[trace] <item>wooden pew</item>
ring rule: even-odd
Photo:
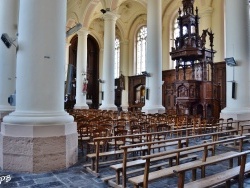
[[[134,185],[134,187],[138,187],[142,186],[145,188],[147,188],[149,182],[155,180],[172,175],[176,172],[177,172],[181,169],[191,169],[189,168],[195,169],[199,168],[201,162],[206,160],[215,161],[218,159],[223,159],[221,158],[226,157],[234,153],[235,152],[228,153],[224,155],[218,157],[217,155],[208,158],[208,148],[215,145],[233,141],[238,140],[240,140],[240,145],[239,150],[241,153],[242,149],[243,140],[246,136],[238,136],[236,137],[223,140],[206,143],[200,145],[196,145],[179,149],[171,150],[173,151],[162,152],[154,154],[143,156],[140,158],[146,160],[144,171],[144,175],[142,175],[134,177],[128,179],[128,181]],[[183,152],[190,150],[198,148],[203,148],[203,153],[202,160],[198,160],[193,162],[186,163],[179,165],[167,168],[152,172],[149,172],[150,162],[152,158],[158,157],[175,153],[177,158],[178,159],[182,151]],[[192,179],[195,180],[196,178],[196,169],[193,173]]]
[[[130,138],[141,136],[146,138],[147,141],[151,141],[153,136],[160,135],[164,135],[162,134],[171,135],[173,132],[184,131],[184,129],[180,130],[174,130],[159,132],[146,133],[133,135],[114,136],[108,137],[104,137],[94,138],[95,146],[95,153],[91,153],[86,155],[87,158],[91,159],[91,164],[89,165],[83,165],[85,166],[87,171],[94,175],[98,177],[99,175],[99,163],[100,157],[106,157],[122,154],[125,152],[121,149],[121,150],[110,151],[104,152],[100,152],[100,148],[101,142],[106,142],[113,139]],[[144,152],[148,151],[148,148],[146,147],[138,147],[136,148],[132,148],[128,151],[129,153],[138,151],[144,151]],[[159,147],[163,147],[166,145],[158,145],[160,146],[155,146],[155,148]],[[109,161],[112,163],[115,161]],[[104,163],[107,164],[107,162]],[[114,160],[117,161],[119,160]]]
[[[233,178],[238,177],[238,186],[239,188],[243,188],[244,174],[250,172],[250,163],[246,163],[247,154],[249,154],[250,150],[247,151],[229,155],[223,158],[218,158],[214,160],[209,160],[203,161],[199,164],[203,172],[202,173],[202,177],[201,179],[184,184],[185,178],[185,172],[194,168],[192,167],[189,169],[182,169],[176,172],[178,175],[178,188],[184,188],[182,187],[189,188],[197,187],[202,188],[207,188],[218,185],[224,182],[226,182],[226,187],[230,187],[230,180]],[[220,162],[225,161],[225,160],[229,160],[230,161],[229,165],[229,169],[221,172],[220,173],[216,173],[212,175],[205,177],[205,168],[210,165]],[[240,162],[237,167],[233,167],[233,160],[234,158],[238,158]]]
[[[244,135],[249,137],[250,135],[250,124],[246,124],[239,126],[241,127],[240,130],[240,135]],[[247,134],[246,132],[247,130]]]
[[[109,185],[113,187],[118,187],[120,183],[120,177],[121,171],[123,175],[122,178],[122,186],[126,188],[127,175],[130,174],[142,171],[145,169],[138,169],[128,172],[127,173],[127,168],[145,164],[145,160],[140,159],[133,161],[128,162],[127,159],[127,152],[130,148],[137,147],[142,147],[146,146],[150,149],[149,150],[146,154],[150,154],[150,150],[154,148],[156,144],[160,144],[165,143],[163,144],[173,145],[178,143],[178,148],[181,148],[184,143],[187,147],[188,146],[189,140],[192,139],[196,139],[200,137],[211,136],[213,141],[217,141],[219,139],[219,135],[222,134],[232,133],[236,133],[235,131],[231,130],[228,131],[218,132],[192,136],[175,138],[169,139],[166,141],[162,141],[148,142],[137,144],[121,146],[122,147],[120,148],[124,150],[123,157],[123,161],[124,162],[109,166],[116,171],[116,183],[111,180],[115,176],[109,176],[101,179],[104,181],[108,181]],[[180,162],[180,158],[182,157],[187,157],[185,158],[183,159],[188,159],[187,155],[190,154],[203,150],[203,148],[199,148],[191,150],[190,150],[180,153],[180,155],[177,159],[176,154],[173,154],[154,158],[150,161],[153,162],[163,160],[169,160],[169,166],[172,166],[172,162],[175,158],[177,166]],[[154,165],[150,168],[155,168],[165,164],[167,163],[162,163],[164,164]],[[192,155],[188,158],[193,158],[191,159],[197,158],[197,155]],[[210,147],[210,148],[212,152],[214,151],[214,147]]]

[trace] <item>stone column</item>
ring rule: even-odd
[[[66,41],[65,52],[66,50],[65,55],[65,82],[67,79],[68,66],[69,62],[69,48],[71,44],[71,43]]]
[[[117,110],[117,108],[114,103],[115,97],[115,82],[114,72],[115,52],[115,25],[117,18],[118,20],[118,15],[115,14],[109,11],[108,11],[103,15],[104,21],[104,42],[103,63],[103,75],[102,79],[105,83],[102,83],[102,88],[104,97],[102,101],[102,106],[101,104],[100,109],[113,110]]]
[[[200,6],[198,14],[199,14],[200,19],[199,23],[200,22],[199,26],[200,28],[200,33],[202,33],[202,30],[206,29],[210,29],[212,25],[212,18],[213,8],[211,7],[212,5],[211,6],[212,1],[210,0],[206,0],[204,1],[199,1],[197,2],[199,5]]]
[[[99,70],[104,70],[103,69],[103,55],[104,49],[102,48],[100,48],[99,59]],[[103,87],[103,83],[100,83],[99,81],[99,104],[101,104],[103,99],[102,100]],[[101,71],[99,73],[99,78],[102,79],[103,77],[102,73],[103,75],[103,72]],[[92,104],[92,100],[89,100],[88,103],[91,104]]]
[[[18,35],[19,49],[17,55],[16,102],[16,107],[15,111],[4,117],[1,127],[2,131],[0,135],[0,165],[3,170],[31,172],[42,172],[66,168],[77,162],[78,146],[76,123],[73,122],[73,117],[64,111],[64,77],[65,45],[66,5],[66,0],[44,0],[40,1],[26,0],[20,1],[19,18],[19,37]]]
[[[234,57],[238,65],[234,67],[226,66],[227,76],[227,106],[221,112],[221,117],[226,118],[231,117],[237,120],[249,119],[250,112],[249,103],[250,96],[249,89],[249,4],[248,0],[234,1],[236,0],[226,0],[225,3],[225,37],[226,45],[225,49],[226,57]],[[232,98],[232,83],[233,79],[236,83],[236,99]]]
[[[88,109],[89,107],[86,102],[86,89],[83,89],[83,87],[85,87],[88,81],[87,80],[87,41],[88,31],[85,29],[80,29],[82,30],[78,31],[78,39],[77,58],[77,66],[76,85],[76,103],[74,107],[76,109]]]
[[[121,73],[124,75],[125,79],[125,90],[122,91],[122,104],[121,104],[123,111],[127,111],[128,109],[128,77],[128,72],[129,68],[128,64],[129,60],[129,41],[127,40],[123,40],[125,41],[121,41],[121,59],[121,66],[120,64],[121,69]]]
[[[16,81],[16,50],[15,46],[11,46],[10,48],[7,48],[4,43],[0,41],[0,95],[0,120],[6,115],[10,113],[12,111],[14,111],[15,107],[10,105],[8,102],[8,98],[10,95],[15,93]],[[18,21],[18,17],[19,1],[15,0],[4,0],[0,1],[0,34],[6,33],[12,38],[16,38]]]
[[[164,113],[165,109],[162,105],[162,1],[160,0],[154,1],[148,0],[147,11],[147,50],[146,71],[151,75],[148,77],[146,77],[146,89],[148,89],[148,98],[145,102],[145,106],[142,109],[143,112],[150,113]]]
[[[198,32],[201,34],[203,30],[208,29],[210,30],[212,27],[212,18],[213,8],[209,5],[211,4],[211,0],[206,0],[205,2],[209,3],[204,5],[203,5],[201,9],[199,11],[200,22],[199,27],[200,31]],[[207,49],[211,49],[209,39],[208,41],[208,37],[207,36],[207,41],[205,46],[206,46]],[[210,75],[209,76],[210,78]]]
[[[213,19],[211,28],[215,34],[214,37],[214,48],[217,52],[214,57],[214,62],[220,62],[224,59],[225,55],[224,29],[224,1],[213,1],[213,7],[221,7],[220,10],[216,11],[213,11],[212,15],[212,19]]]

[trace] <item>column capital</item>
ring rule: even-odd
[[[119,19],[120,15],[117,14],[113,12],[109,11],[108,11],[104,14],[103,14],[102,18],[105,20],[110,20],[117,21],[115,20]]]
[[[128,45],[129,44],[129,40],[127,39],[120,41],[120,44],[124,45]]]
[[[84,27],[80,29],[77,33],[78,36],[82,36],[86,35],[86,37],[89,33],[89,30],[85,27]]]
[[[199,11],[200,16],[201,15],[209,15],[210,16],[212,14],[213,10],[213,8],[208,6],[203,8]]]
[[[66,46],[66,47],[70,47],[71,45],[71,44],[66,38],[66,44],[65,42]]]

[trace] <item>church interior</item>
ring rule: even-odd
[[[1,121],[0,136],[0,185],[15,187],[123,187],[179,187],[250,187],[249,175],[250,171],[249,145],[250,127],[250,94],[249,90],[250,34],[249,14],[250,2],[246,0],[61,0],[45,0],[41,1],[25,0],[1,0],[0,5],[0,90],[0,117]]]

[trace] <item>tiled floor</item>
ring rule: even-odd
[[[87,172],[83,166],[87,162],[82,157],[79,152],[79,162],[75,165],[67,169],[53,172],[36,174],[24,173],[15,173],[3,171],[0,171],[0,177],[7,176],[5,175],[10,175],[11,179],[7,184],[3,178],[0,187],[11,187],[34,188],[46,188],[53,187],[72,188],[76,187],[83,188],[104,188],[109,187],[107,184],[103,183],[101,179],[95,177]],[[171,176],[173,177],[163,179],[163,180],[152,183],[150,183],[149,188],[171,188],[176,187],[176,176]],[[101,176],[111,175],[115,173],[107,166],[100,169]],[[219,171],[226,166],[222,163],[214,166],[205,173],[212,173],[215,171]],[[250,188],[250,178],[247,177],[244,182],[244,188]],[[222,152],[231,149],[221,146],[219,146],[218,152]],[[249,143],[244,143],[244,150],[249,149],[250,145]],[[232,185],[233,188],[237,188],[237,182]],[[189,178],[191,174],[187,174],[187,178]],[[224,185],[221,185],[220,188],[224,188]],[[250,155],[247,160],[250,161]],[[128,185],[129,187],[133,187],[129,184]]]

